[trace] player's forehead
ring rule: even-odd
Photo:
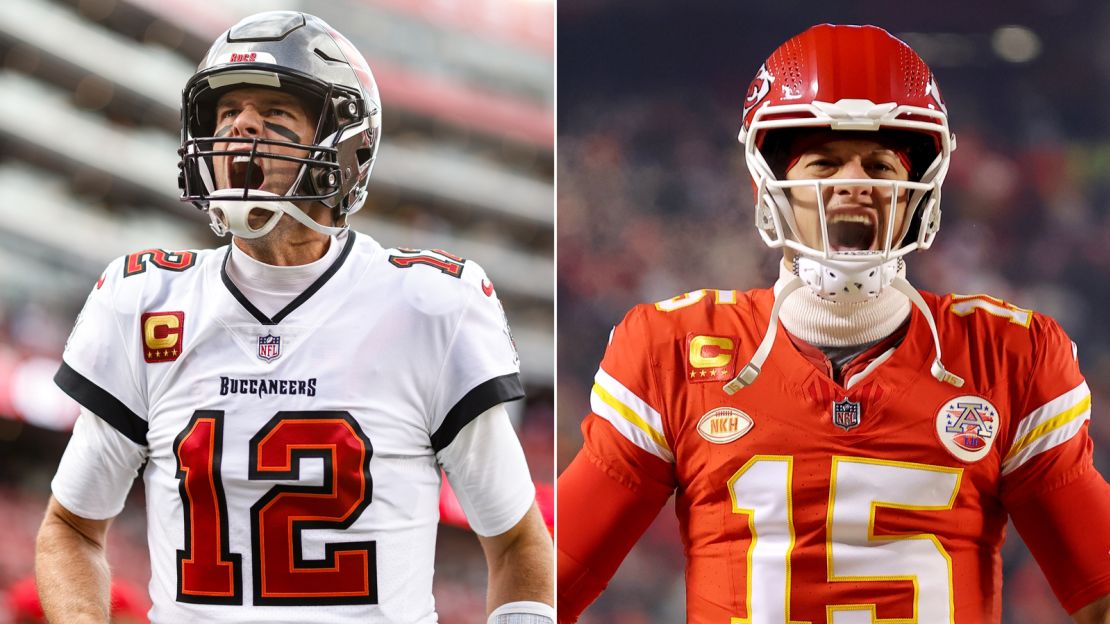
[[[277,105],[297,108],[303,111],[304,107],[299,97],[287,92],[277,89],[262,87],[242,87],[229,90],[219,96],[216,104],[217,108],[226,107],[233,108],[242,106],[248,103],[257,106],[273,106]]]
[[[799,146],[798,153],[802,155],[812,154],[817,155],[843,155],[880,156],[884,155],[895,156],[898,148],[878,137],[874,139],[853,137],[843,138],[826,135],[821,135],[803,145]]]

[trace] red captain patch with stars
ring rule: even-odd
[[[155,363],[175,361],[181,355],[183,344],[184,311],[164,311],[162,312],[150,312],[142,314],[140,328],[144,351],[144,358],[147,363]]]

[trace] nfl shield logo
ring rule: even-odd
[[[833,403],[833,411],[832,416],[833,424],[847,431],[859,426],[861,418],[860,402],[850,402],[846,396],[842,401]]]
[[[280,336],[274,336],[268,333],[266,336],[260,336],[258,339],[258,357],[268,362],[272,361],[281,356],[281,340]]]

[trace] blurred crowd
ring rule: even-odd
[[[560,104],[558,176],[558,471],[564,469],[582,444],[578,427],[589,406],[589,390],[611,328],[636,303],[657,301],[700,288],[745,289],[770,286],[776,278],[779,253],[766,249],[754,228],[752,186],[736,136],[739,126],[738,103],[693,92],[658,92]],[[990,116],[968,115],[980,123],[963,123],[955,111],[952,120],[958,143],[942,199],[943,224],[932,250],[907,257],[909,279],[916,287],[937,292],[986,293],[1055,317],[1078,345],[1079,359],[1094,396],[1092,427],[1097,463],[1104,475],[1110,475],[1110,420],[1103,412],[1110,403],[1110,326],[1103,322],[1110,299],[1110,147],[1051,127],[1041,127],[1034,140],[1007,140],[1006,129],[989,124]],[[672,507],[668,506],[626,561],[600,601],[582,618],[583,623],[660,624],[681,621],[683,614],[682,552]],[[1004,621],[1010,624],[1068,622],[1030,555],[1012,530],[1004,550],[1005,586]]]

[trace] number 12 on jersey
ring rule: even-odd
[[[926,624],[954,622],[952,561],[934,534],[896,535],[874,535],[875,508],[935,511],[952,509],[962,476],[962,469],[865,458],[834,457],[832,462],[826,531],[826,561],[829,583],[895,580],[913,582],[913,621]],[[791,558],[796,539],[793,517],[793,456],[755,455],[728,480],[733,513],[747,515],[751,538],[747,554],[745,598],[747,617],[732,617],[732,624],[799,624],[791,618]],[[870,624],[875,622],[875,604],[827,605],[829,624]]]
[[[348,529],[370,503],[373,489],[368,465],[373,451],[370,441],[348,412],[334,411],[279,412],[250,440],[248,477],[252,480],[299,480],[301,460],[320,457],[324,466],[323,485],[275,485],[250,508],[254,605],[377,604],[375,542],[327,543],[323,560],[306,560],[302,555],[302,531],[306,529]],[[184,549],[177,552],[178,602],[242,605],[242,554],[229,552],[228,514],[221,473],[223,450],[223,411],[203,410],[197,411],[174,443],[185,530]]]

